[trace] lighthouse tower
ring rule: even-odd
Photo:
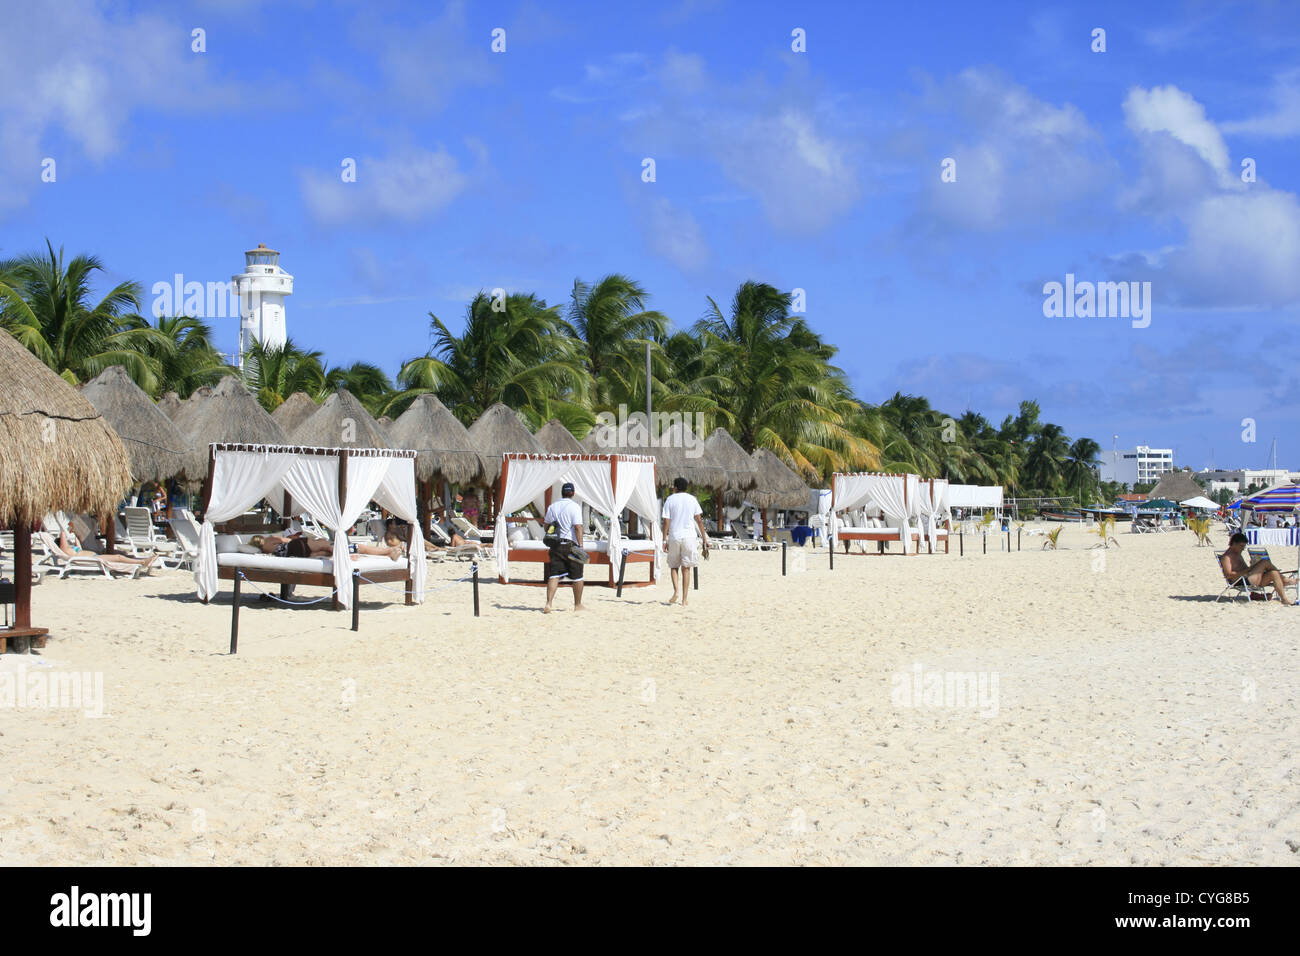
[[[287,339],[284,299],[293,292],[293,277],[282,270],[278,264],[279,253],[259,243],[257,248],[245,252],[246,266],[244,273],[231,277],[240,303],[241,322],[239,337],[239,367],[243,367],[246,353],[252,347],[254,338],[268,348],[283,348]]]

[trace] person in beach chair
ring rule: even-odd
[[[1223,553],[1220,562],[1225,579],[1232,585],[1239,586],[1244,582],[1254,588],[1261,588],[1271,585],[1278,597],[1284,605],[1289,606],[1294,603],[1288,596],[1286,587],[1296,583],[1296,576],[1284,577],[1281,571],[1269,560],[1265,558],[1252,563],[1242,554],[1248,543],[1246,535],[1239,532],[1231,536],[1228,549]]]
[[[307,557],[320,558],[333,556],[333,542],[326,538],[308,538],[300,532],[288,535],[255,535],[248,541],[251,546],[259,549],[265,554],[281,557]],[[363,555],[384,556],[397,561],[405,554],[402,542],[396,531],[390,529],[386,534],[384,545],[358,544],[348,544],[352,560],[356,561]]]
[[[144,567],[151,567],[157,559],[157,555],[152,555],[146,558],[138,558],[114,552],[107,552],[102,546],[96,547],[83,547],[82,543],[72,531],[61,532],[57,541],[57,546],[63,557],[70,558],[82,555],[89,555],[96,556],[112,564],[137,565]]]

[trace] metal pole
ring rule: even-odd
[[[646,364],[646,412],[647,418],[646,427],[650,429],[651,403],[651,343],[647,341],[646,346],[645,360]]]
[[[354,570],[352,578],[352,624],[351,628],[355,633],[359,628],[359,589],[360,577],[358,572]]]
[[[621,558],[619,572],[616,596],[621,598],[624,580],[625,571],[628,557],[628,552],[624,551]]]
[[[234,580],[230,648],[229,653],[233,655],[237,653],[238,629],[238,619],[240,603],[240,595],[242,574],[237,571]]]
[[[474,617],[480,617],[479,585],[479,569],[476,561],[472,566],[473,597],[474,613]]]
[[[787,570],[787,543],[783,540],[781,553],[782,561],[782,576],[786,576]]]

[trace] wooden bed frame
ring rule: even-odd
[[[528,581],[513,579],[507,582],[502,575],[498,574],[498,583],[528,586],[545,586],[547,582],[546,565],[549,561],[549,549],[525,549],[509,548],[507,562],[541,563],[541,581]],[[656,584],[655,567],[655,556],[652,551],[628,551],[626,564],[647,564],[649,568],[648,579],[643,581],[624,581],[622,587],[647,587]],[[588,566],[608,566],[608,582],[587,581],[584,571],[584,583],[593,586],[618,587],[615,565],[606,552],[590,551]],[[617,488],[617,475],[616,462],[621,456],[614,454],[565,455],[572,460],[609,461],[612,487]],[[499,521],[511,456],[507,455],[503,457],[495,504]],[[545,494],[545,503],[548,508],[552,502],[553,489],[548,488]]]
[[[855,541],[874,541],[878,543],[877,554],[892,554],[884,549],[884,545],[893,542],[903,543],[898,529],[886,529],[880,528],[836,532],[836,541],[845,541],[845,553],[849,554],[848,543]],[[925,540],[928,554],[934,554],[934,549],[928,535],[924,535],[920,530],[909,530],[908,534],[918,547],[912,552],[904,551],[900,554],[920,554],[920,541]],[[950,554],[951,520],[945,522],[943,541],[945,554]],[[835,487],[833,474],[831,492],[831,515],[835,514]],[[929,484],[931,500],[933,500],[934,479],[919,479],[919,484]],[[880,477],[907,477],[902,473],[868,473]],[[907,485],[905,479],[903,485],[904,504],[907,505]]]
[[[333,573],[259,568],[241,568],[218,565],[218,579],[234,581],[239,571],[246,581],[280,585],[281,598],[287,598],[289,585],[330,587],[333,610],[341,609]],[[284,446],[297,454],[308,454],[339,457],[338,495],[341,507],[346,500],[348,458],[353,455],[366,455],[365,450],[334,449],[298,446]],[[380,583],[405,582],[405,605],[413,605],[413,575],[408,554],[406,569],[385,569],[366,572],[365,577],[369,582]],[[202,514],[206,513],[210,501],[215,461],[215,451],[219,448],[225,451],[258,451],[260,446],[235,443],[216,443],[210,446],[208,477],[204,483]],[[292,498],[286,491],[281,514],[286,522],[291,512]],[[385,457],[415,457],[415,451],[404,452],[384,449]],[[228,523],[222,522],[221,529],[227,528]]]

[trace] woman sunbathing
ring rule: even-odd
[[[333,557],[333,542],[328,538],[308,538],[299,532],[288,535],[255,535],[249,540],[249,544],[267,554],[279,557],[305,557],[320,558]],[[358,544],[349,544],[349,551],[354,562],[362,556],[383,556],[397,561],[405,555],[402,543],[394,531],[386,533],[384,545]]]
[[[116,564],[138,565],[142,567],[151,567],[158,556],[152,555],[147,558],[137,558],[118,553],[108,553],[83,548],[73,532],[61,532],[57,542],[57,546],[63,557],[72,558],[80,555],[98,557],[102,563],[107,563],[110,567]]]

